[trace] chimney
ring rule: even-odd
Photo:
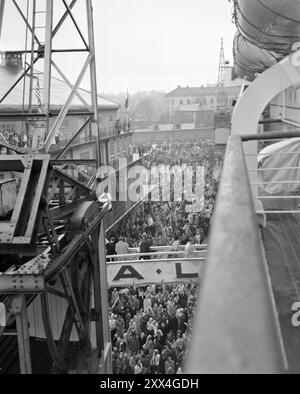
[[[6,69],[10,72],[14,74],[18,74],[23,68],[23,63],[21,54],[11,52],[7,53],[5,52],[1,52],[0,55],[0,67]]]

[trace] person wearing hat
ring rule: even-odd
[[[160,355],[158,350],[156,348],[153,353],[152,360],[151,358],[150,365],[150,370],[152,374],[157,374],[159,370],[160,359]]]
[[[139,252],[140,254],[144,253],[148,253],[147,254],[151,252],[150,248],[152,244],[152,242],[150,238],[149,239],[147,235],[145,232],[142,236],[142,240],[139,247]],[[141,255],[140,258],[140,260],[149,260],[150,258],[150,256],[145,256]]]

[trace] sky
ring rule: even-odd
[[[220,47],[221,38],[224,38],[225,53],[226,59],[232,62],[232,46],[235,29],[232,19],[232,3],[226,0],[93,0],[94,16],[98,88],[99,92],[115,93],[128,91],[133,94],[138,91],[157,90],[168,92],[179,86],[198,86],[216,82],[218,74]],[[15,11],[11,0],[7,0],[3,30],[0,46],[9,49],[19,49],[25,47],[25,26]],[[73,83],[84,61],[83,55],[56,55],[55,60]],[[54,47],[80,47],[80,40],[69,21],[59,33],[54,41]],[[84,33],[86,32],[86,22],[84,18],[85,0],[79,0],[73,11]],[[55,20],[62,12],[60,0],[55,0]],[[25,13],[26,0],[17,0]],[[89,81],[86,77],[82,86],[88,88]],[[42,9],[44,0],[38,2]],[[42,19],[38,24],[43,25]]]

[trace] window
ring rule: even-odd
[[[69,128],[69,120],[67,119],[65,119],[62,124],[61,128],[64,129]]]
[[[180,103],[180,105],[183,105],[183,100],[181,98]]]
[[[110,116],[109,119],[110,122],[113,122],[113,116]]]
[[[189,99],[187,99],[187,105],[191,105],[191,100]]]
[[[110,156],[113,157],[115,156],[115,144],[113,138],[110,142]]]
[[[0,127],[0,132],[5,133],[16,133],[17,129],[16,128],[16,124],[10,123],[6,123],[8,124],[1,124]]]
[[[214,104],[214,100],[215,99],[211,98],[210,103],[213,104]]]
[[[88,151],[80,153],[80,160],[86,160],[90,159],[90,153],[91,152]]]
[[[119,154],[120,154],[120,141],[118,138],[116,141],[116,153]]]

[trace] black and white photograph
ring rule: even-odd
[[[300,373],[300,0],[0,0],[0,376],[7,377],[25,375],[91,375],[95,391],[200,390],[202,375],[296,375]]]

